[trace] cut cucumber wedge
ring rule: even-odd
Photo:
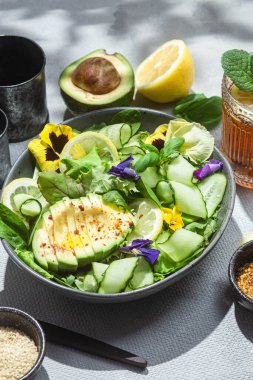
[[[166,254],[175,262],[179,262],[185,259],[195,252],[201,245],[204,239],[202,236],[195,233],[182,228],[183,229],[177,229],[169,239],[165,242],[161,244],[157,244],[158,248]]]
[[[207,212],[207,216],[210,217],[213,215],[217,207],[218,207],[222,200],[226,189],[227,181],[226,176],[222,173],[215,173],[212,175],[207,177],[202,181],[198,184],[198,187],[201,192],[203,197],[206,204]]]
[[[145,287],[154,283],[154,277],[152,268],[145,258],[141,257],[139,257],[137,265],[135,268],[132,279],[130,281],[125,291],[129,291],[134,290]]]
[[[189,186],[175,181],[169,181],[174,191],[175,197],[175,203],[178,210],[187,214],[206,219],[207,213],[206,206],[201,193],[197,186],[193,185]]]
[[[118,293],[124,290],[128,284],[133,275],[136,266],[138,262],[137,256],[132,258],[127,258],[114,261],[110,264],[105,273],[99,289],[97,293],[105,294],[109,294]]]
[[[182,155],[180,155],[175,159],[168,165],[167,172],[167,178],[170,180],[179,182],[187,185],[191,185],[192,184],[193,172],[195,171],[195,167],[188,162]]]
[[[109,266],[108,264],[101,263],[97,262],[93,262],[92,265],[93,274],[98,284],[100,284],[102,281],[103,277],[105,273],[105,272]]]
[[[107,126],[101,129],[100,132],[101,133],[108,137],[114,144],[117,149],[120,149],[125,144],[129,141],[132,135],[132,130],[129,124],[116,124]]]
[[[91,292],[93,293],[97,292],[98,286],[98,284],[96,280],[94,275],[93,275],[92,271],[89,271],[82,280],[78,279],[75,282],[75,283],[79,290],[87,292]]]

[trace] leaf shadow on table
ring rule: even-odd
[[[185,278],[178,283],[161,292],[144,299],[128,303],[104,305],[100,304],[91,304],[70,299],[46,287],[19,269],[9,260],[6,269],[4,289],[0,294],[0,304],[17,307],[30,313],[40,319],[68,328],[104,341],[140,355],[147,359],[149,366],[153,366],[173,359],[183,354],[197,345],[211,333],[221,322],[231,305],[232,300],[228,291],[227,269],[230,257],[241,239],[241,235],[235,220],[232,218],[221,240],[206,259],[202,262]],[[90,355],[74,352],[65,348],[48,345],[47,355],[54,360],[74,367],[101,370],[116,370],[125,366],[106,360],[95,358],[91,360]]]

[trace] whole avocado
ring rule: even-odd
[[[135,84],[133,68],[126,58],[119,53],[109,54],[103,49],[94,51],[72,63],[65,68],[60,75],[59,82],[61,93],[66,105],[72,114],[77,115],[89,111],[101,108],[120,106],[126,106],[130,105],[133,99]]]

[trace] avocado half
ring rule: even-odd
[[[96,109],[117,106],[127,106],[131,103],[133,99],[135,83],[134,80],[134,72],[132,66],[125,57],[118,53],[111,54],[107,54],[104,49],[96,50],[72,63],[63,70],[59,78],[59,85],[61,90],[61,94],[65,102],[71,113],[75,115]]]

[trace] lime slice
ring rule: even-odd
[[[20,203],[19,200],[20,196],[22,196],[23,200],[32,199],[34,198],[40,202],[43,209],[47,205],[47,201],[45,199],[42,195],[37,185],[37,182],[31,178],[20,178],[15,180],[14,180],[7,185],[3,190],[2,196],[2,200],[3,204],[19,215],[25,220],[25,219],[19,210]]]
[[[132,242],[132,240],[137,239],[146,239],[155,240],[161,231],[163,226],[163,216],[162,212],[153,201],[144,198],[142,199],[138,199],[133,202],[129,206],[131,210],[133,209],[136,214],[137,223],[134,229],[127,238],[128,243]]]
[[[91,151],[93,147],[97,147],[97,151],[102,160],[109,161],[119,161],[119,156],[116,148],[112,141],[107,137],[99,133],[87,131],[88,132],[84,132],[73,138],[66,144],[60,156],[60,160],[65,159],[63,158],[81,159]],[[60,162],[60,172],[64,172],[66,170],[66,166],[64,163]]]

